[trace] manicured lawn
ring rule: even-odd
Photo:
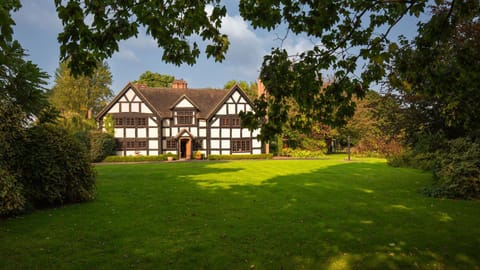
[[[367,159],[356,162],[345,162],[339,156],[326,160],[309,160],[206,162],[187,162],[98,166],[98,198],[94,202],[41,211],[18,218],[0,221],[0,269],[480,269],[480,202],[441,200],[424,197],[417,191],[431,180],[431,175],[415,170],[388,167],[382,159]]]

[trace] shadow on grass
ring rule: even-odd
[[[480,244],[478,202],[440,201],[421,196],[416,191],[430,180],[430,176],[415,170],[390,168],[383,163],[330,163],[322,161],[258,161],[254,162],[202,162],[170,164],[149,164],[130,166],[104,166],[99,169],[99,196],[96,202],[42,212],[17,220],[13,220],[0,224],[2,245],[0,260],[8,263],[5,268],[42,268],[41,266],[56,265],[61,268],[142,269],[402,269],[476,269],[480,263],[478,248]]]

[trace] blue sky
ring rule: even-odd
[[[130,81],[136,80],[144,72],[148,70],[159,73],[172,75],[179,79],[181,78],[187,81],[190,88],[203,88],[207,87],[222,88],[227,81],[232,80],[256,81],[263,57],[267,53],[274,47],[283,46],[291,55],[314,47],[314,43],[307,37],[290,35],[282,44],[277,37],[286,35],[285,29],[281,29],[271,32],[255,30],[239,16],[236,5],[237,1],[227,1],[228,16],[224,18],[221,31],[229,36],[231,44],[225,60],[221,63],[217,63],[212,59],[207,59],[203,53],[194,66],[183,65],[179,67],[161,62],[162,50],[157,47],[155,41],[142,31],[137,38],[132,38],[120,43],[120,50],[107,60],[113,76],[112,90],[117,93]],[[53,0],[22,0],[23,7],[13,15],[16,25],[14,29],[15,35],[29,55],[29,59],[51,75],[50,86],[53,86],[54,74],[59,62],[59,45],[57,41],[57,35],[63,29],[57,16]],[[415,21],[407,21],[395,31],[408,36],[415,32]]]

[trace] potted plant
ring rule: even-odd
[[[167,153],[168,157],[167,155],[167,161],[169,162],[173,161],[173,155],[169,152]]]
[[[196,160],[200,160],[202,157],[202,155],[200,151],[198,149],[195,154],[195,158]]]

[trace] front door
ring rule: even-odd
[[[191,159],[191,139],[187,138],[189,139],[181,139],[180,142],[180,159]]]

